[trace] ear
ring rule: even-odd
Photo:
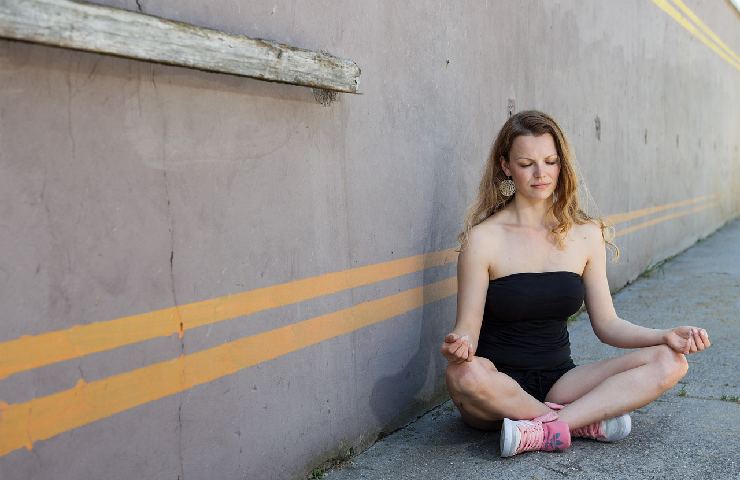
[[[508,166],[508,162],[506,160],[502,155],[499,159],[501,167],[507,176],[511,176],[511,172]]]

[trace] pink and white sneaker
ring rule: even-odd
[[[628,436],[631,431],[631,418],[629,414],[624,414],[619,416],[611,418],[575,429],[571,430],[571,437],[589,438],[604,442],[613,442],[621,440]],[[564,406],[550,402],[544,402],[547,406],[555,410],[560,410]]]
[[[582,427],[571,430],[571,437],[589,438],[604,442],[613,442],[621,440],[628,436],[631,431],[631,418],[629,414],[623,414],[623,415],[598,422]]]
[[[501,429],[500,446],[502,457],[509,457],[522,452],[538,450],[547,451],[563,450],[569,447],[571,443],[571,436],[569,427],[566,422],[559,421],[556,411],[531,420],[512,420],[505,418]]]

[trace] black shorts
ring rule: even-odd
[[[511,377],[528,393],[538,400],[544,402],[545,398],[552,387],[564,374],[576,366],[572,362],[567,365],[554,369],[531,369],[525,370],[521,369],[497,368],[497,370]]]

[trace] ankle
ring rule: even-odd
[[[561,420],[556,420],[547,423],[543,423],[544,439],[544,443],[542,449],[546,451],[563,450],[569,448],[571,444],[571,434],[569,425],[565,422]]]

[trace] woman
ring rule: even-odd
[[[465,228],[459,237],[457,318],[454,330],[445,337],[441,350],[448,361],[446,380],[450,395],[466,423],[475,428],[490,430],[501,429],[501,455],[508,456],[530,450],[561,450],[569,447],[571,435],[613,441],[626,437],[632,427],[628,412],[648,404],[674,385],[688,372],[685,355],[701,351],[711,345],[706,331],[689,325],[666,330],[645,328],[619,318],[614,310],[606,275],[606,244],[615,248],[602,221],[591,218],[580,209],[576,192],[578,183],[568,142],[559,125],[549,116],[539,111],[524,111],[511,116],[497,135],[482,178],[477,200],[466,216]],[[636,349],[619,357],[576,367],[571,360],[566,319],[579,310],[584,301],[596,336],[603,342],[616,347]]]

